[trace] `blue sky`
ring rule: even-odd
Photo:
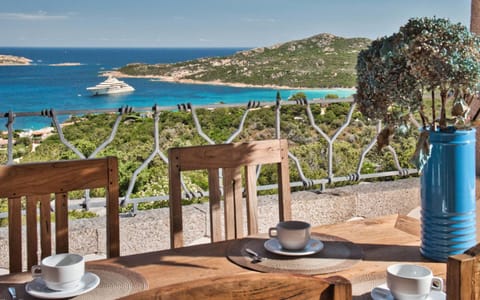
[[[326,32],[345,37],[367,37],[373,39],[394,33],[412,17],[434,16],[448,18],[452,21],[469,26],[470,12],[470,1],[462,0],[205,0],[29,0],[2,0],[0,7],[0,47],[13,46],[93,47],[259,47],[299,39]]]

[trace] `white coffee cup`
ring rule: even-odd
[[[402,300],[427,299],[432,290],[436,290],[443,291],[443,279],[439,277],[435,277],[430,269],[426,267],[418,265],[401,263],[399,264],[390,265],[387,269],[387,285],[395,299]]]
[[[269,236],[273,238],[277,238],[282,248],[289,250],[301,250],[305,248],[308,243],[310,239],[311,224],[301,221],[285,221],[279,223],[274,227],[269,228]]]
[[[36,265],[32,266],[31,270],[33,278],[41,277],[49,289],[60,291],[73,289],[79,285],[80,281],[84,274],[85,270],[85,261],[82,255],[68,253],[63,253],[46,257],[42,260],[40,265]]]

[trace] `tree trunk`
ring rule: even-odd
[[[477,34],[480,34],[480,0],[471,0],[471,14],[470,27],[470,31]]]
[[[471,10],[470,31],[473,33],[480,34],[480,0],[471,0]],[[477,177],[480,177],[480,128],[477,127],[476,138],[476,173]],[[476,116],[479,111],[478,106],[477,109],[472,109],[470,113],[471,117]],[[474,97],[473,101],[479,101],[478,96]]]

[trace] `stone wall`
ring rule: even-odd
[[[314,191],[293,192],[292,197],[292,213],[294,219],[303,220],[315,225],[336,223],[359,217],[366,218],[397,213],[406,214],[420,205],[419,178],[410,178],[391,182],[363,183],[357,185],[326,190],[322,192]],[[141,211],[134,217],[122,216],[120,220],[120,233],[121,255],[152,251],[169,248],[169,209],[157,209],[149,211]],[[70,222],[70,251],[84,255],[91,254],[105,255],[105,216],[91,219],[78,220]],[[191,205],[183,207],[184,215],[184,235],[186,244],[205,242],[209,236],[208,215],[208,203],[199,205]],[[269,227],[275,226],[278,221],[278,206],[276,202],[276,195],[259,197],[259,232],[267,232]],[[7,228],[0,228],[0,253],[8,253],[8,235]],[[0,268],[8,268],[8,256],[3,254],[0,258]]]

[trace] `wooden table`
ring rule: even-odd
[[[328,277],[334,275],[339,275],[349,279],[352,283],[354,294],[362,298],[369,299],[369,292],[375,285],[385,282],[385,272],[388,265],[398,262],[406,262],[424,265],[432,269],[435,275],[446,278],[446,263],[433,262],[423,258],[419,252],[420,239],[419,235],[420,225],[418,219],[397,215],[391,215],[373,219],[367,219],[323,226],[313,227],[312,232],[337,236],[351,241],[360,246],[365,254],[363,260],[348,269],[331,274],[315,275],[319,277]],[[119,257],[111,259],[89,262],[89,264],[127,268],[140,274],[145,278],[149,288],[152,288],[199,279],[227,275],[254,272],[231,262],[226,256],[226,250],[231,240],[212,244],[206,244]],[[25,282],[31,279],[30,275],[22,272],[21,276],[17,274],[0,276],[0,288],[5,289],[8,284]]]

